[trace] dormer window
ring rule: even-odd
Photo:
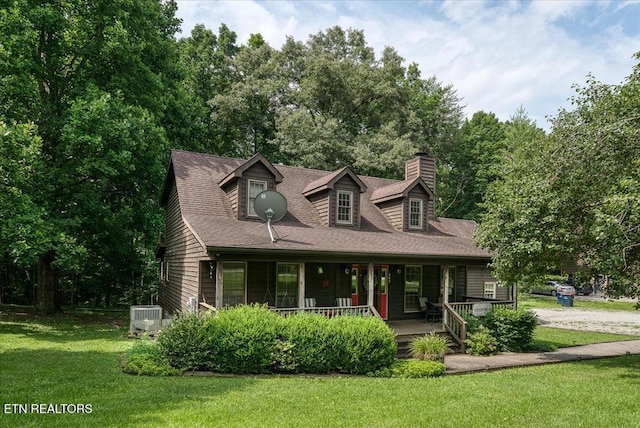
[[[353,194],[352,192],[337,190],[337,223],[342,224],[352,224],[352,206]]]
[[[423,209],[423,201],[420,199],[415,199],[411,198],[409,205],[409,228],[414,229],[422,229]]]
[[[428,212],[431,202],[434,198],[433,191],[429,188],[421,177],[417,177],[401,182],[397,182],[384,187],[377,188],[371,195],[371,201],[384,213],[391,224],[396,230],[415,233],[427,233],[429,228],[429,217]]]
[[[254,205],[256,197],[258,194],[267,189],[267,182],[265,181],[254,180],[248,179],[248,194],[247,215],[250,217],[257,217],[257,214],[255,210],[255,205]]]
[[[347,166],[328,175],[322,176],[308,184],[302,193],[312,205],[316,208],[321,224],[331,227],[361,228],[361,215],[360,204],[361,194],[366,192],[366,184]]]
[[[257,220],[258,218],[254,205],[256,196],[263,191],[268,190],[276,190],[276,186],[283,181],[283,175],[265,158],[260,154],[256,154],[250,159],[243,163],[228,166],[233,169],[219,182],[220,188],[226,193],[230,207],[238,220]]]

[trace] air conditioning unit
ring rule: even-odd
[[[197,313],[198,307],[198,301],[196,297],[189,297],[188,301],[188,305],[187,305],[189,312],[193,314]]]
[[[136,306],[131,306],[130,311],[130,331],[132,332],[137,330],[150,331],[155,331],[160,330],[162,322],[162,308],[158,305],[140,305]]]

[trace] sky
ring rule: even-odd
[[[423,1],[344,0],[338,1],[254,1],[248,0],[216,1],[178,0],[177,16],[183,20],[181,37],[188,37],[195,24],[203,24],[217,34],[220,24],[224,23],[238,35],[238,44],[245,44],[252,33],[260,33],[272,47],[279,49],[289,35],[296,40],[306,42],[311,34],[316,34],[336,25],[364,31],[365,40],[379,58],[385,46],[393,47],[405,60],[404,66],[416,62],[424,79],[433,76],[445,85],[452,85],[465,108],[465,115],[469,118],[477,111],[493,112],[501,121],[506,121],[521,107],[542,128],[549,130],[548,117],[554,117],[560,108],[570,109],[569,98],[575,94],[574,84],[585,86],[588,73],[606,84],[621,84],[639,62],[633,55],[640,50],[640,0],[561,1],[557,0],[520,1],[516,0],[486,1],[475,0]]]

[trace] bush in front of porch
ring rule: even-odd
[[[467,324],[467,353],[478,355],[488,355],[498,352],[520,352],[529,348],[536,325],[535,315],[532,311],[520,308],[516,310],[505,308],[496,308],[483,318],[479,318],[469,314],[462,314]]]
[[[224,373],[268,373],[279,372],[302,373],[331,373],[366,374],[392,365],[397,349],[394,333],[383,321],[373,317],[351,316],[338,316],[330,319],[321,315],[300,313],[285,318],[260,305],[242,305],[218,311],[217,315],[181,313],[166,331],[161,332],[157,341],[160,351],[172,367],[181,371],[202,370]]]

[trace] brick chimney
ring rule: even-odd
[[[426,153],[421,152],[414,154],[414,158],[406,161],[405,166],[405,180],[410,180],[420,176],[434,193],[436,193],[436,172],[435,159],[430,157]],[[435,218],[435,201],[429,201],[428,210],[428,214],[431,219]]]

